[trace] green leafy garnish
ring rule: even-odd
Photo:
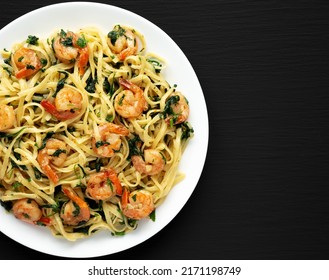
[[[59,71],[60,74],[64,74],[64,77],[58,81],[55,93],[51,96],[56,97],[57,93],[64,87],[65,83],[66,80],[68,76],[69,76],[67,72],[61,71]]]
[[[137,135],[133,138],[128,140],[129,150],[129,154],[128,159],[129,159],[134,155],[142,156],[142,152],[139,147],[142,142],[139,136]]]
[[[111,143],[107,143],[109,142],[99,140],[99,142],[98,140],[95,144],[96,148],[98,148],[104,145],[107,145]]]
[[[41,208],[42,208],[53,209],[51,210],[55,213],[53,214],[58,213],[60,212],[60,208],[59,204],[44,204],[46,205],[42,205]]]
[[[177,104],[179,102],[180,98],[178,95],[172,95],[171,98],[170,96],[166,102],[164,110],[162,113],[162,115],[165,119],[168,116],[172,116],[176,114],[174,112],[171,106]]]
[[[86,81],[86,85],[87,84],[85,88],[87,92],[88,91],[90,93],[95,93],[96,89],[95,84],[96,86],[97,81],[96,77],[94,80],[91,74]]]
[[[44,139],[43,139],[41,147],[38,148],[38,150],[41,150],[45,148],[47,140],[51,138],[54,134],[54,132],[47,132],[47,133]]]
[[[148,58],[147,61],[152,64],[153,67],[156,73],[160,73],[161,71],[162,64],[157,60],[154,58]]]
[[[180,124],[179,125],[180,128],[181,126],[182,132],[181,138],[182,140],[190,138],[193,134],[194,132],[193,128],[190,126],[188,122],[185,122]]]
[[[113,30],[108,33],[108,38],[110,38],[112,44],[114,45],[117,39],[122,36],[125,35],[126,30],[121,27],[120,25],[116,25]]]
[[[156,219],[156,214],[155,209],[150,213],[149,217],[154,223]]]
[[[79,37],[76,44],[81,48],[82,48],[86,47],[87,43],[87,42],[84,36],[80,37]]]
[[[62,153],[65,153],[66,155],[66,150],[62,149],[58,149],[51,155],[57,157]]]
[[[33,45],[38,45],[38,42],[39,38],[33,35],[28,35],[28,37],[26,41],[26,43]]]

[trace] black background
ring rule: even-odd
[[[181,47],[193,66],[203,89],[208,108],[210,136],[206,164],[198,184],[188,203],[170,224],[152,238],[133,248],[97,259],[294,259],[328,259],[329,240],[328,129],[329,114],[328,73],[328,1],[245,1],[239,0],[165,1],[127,0],[123,1],[98,1],[121,7],[143,16],[164,30]],[[60,259],[27,248],[0,234],[0,259]],[[0,28],[16,18],[32,10],[58,1],[29,0],[21,4],[6,1],[1,6]]]

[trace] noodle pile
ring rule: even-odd
[[[20,219],[36,225],[45,226],[56,236],[60,236],[72,241],[89,236],[96,231],[105,229],[116,235],[122,235],[137,228],[139,218],[149,218],[155,221],[155,210],[163,201],[171,190],[184,176],[178,169],[179,162],[189,140],[193,135],[193,130],[187,120],[188,112],[188,103],[184,96],[176,91],[177,85],[170,85],[161,74],[164,67],[162,59],[153,54],[146,53],[146,43],[142,34],[131,28],[117,25],[107,35],[95,27],[83,28],[76,32],[76,39],[68,30],[57,30],[44,39],[31,36],[9,49],[2,50],[3,61],[0,65],[0,131],[0,204]],[[139,217],[127,214],[134,207],[122,205],[125,198],[135,192],[127,204],[132,204],[146,193],[150,196],[154,206],[145,217]],[[126,117],[120,114],[120,107],[124,106],[128,95],[145,100],[141,103],[135,102],[134,106],[142,106],[142,112],[136,117]],[[54,48],[57,37],[62,37],[62,50],[79,52],[75,59],[60,59]],[[147,164],[146,150],[156,151],[158,166]],[[91,190],[112,191],[111,195],[105,198],[94,198]],[[76,102],[68,105],[62,102],[79,97]],[[115,49],[120,42],[124,42],[123,52]],[[138,201],[137,208],[143,208],[148,202]],[[69,214],[73,220],[82,218],[75,223],[65,219]],[[14,112],[14,120],[6,112],[7,108]],[[151,168],[160,169],[152,175]],[[110,149],[115,141],[119,146]],[[63,94],[63,89],[68,89],[68,95]],[[36,53],[37,63],[31,57]],[[23,56],[17,55],[24,48]],[[30,56],[30,61],[26,62],[26,56]],[[120,135],[118,129],[125,131]],[[137,168],[138,163],[144,168]],[[59,106],[70,106],[64,109]],[[101,130],[102,125],[107,131]]]

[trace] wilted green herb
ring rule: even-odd
[[[107,145],[111,143],[107,143],[109,142],[99,140],[99,142],[98,140],[95,144],[96,148],[98,148],[104,145]]]
[[[14,182],[12,185],[13,189],[16,191],[19,187],[24,186],[19,182]]]
[[[86,81],[86,85],[87,84],[85,88],[87,92],[88,91],[90,93],[94,93],[96,90],[95,84],[97,83],[97,79],[95,78],[94,80],[91,74]]]
[[[106,116],[106,121],[108,122],[112,122],[114,118],[114,116],[109,114]]]
[[[59,157],[59,156],[61,153],[65,153],[66,155],[66,150],[62,149],[57,149],[52,155],[52,156]]]
[[[125,29],[123,29],[120,25],[116,25],[113,30],[108,33],[108,38],[110,38],[112,44],[114,45],[117,39],[122,36],[125,35]]]
[[[75,208],[73,212],[72,213],[74,217],[77,217],[80,213],[80,208],[78,204],[73,201],[73,204]]]
[[[41,173],[35,166],[33,169],[34,171],[35,179],[39,180],[40,179],[41,179],[42,174]]]
[[[80,37],[79,37],[77,41],[77,45],[81,48],[82,48],[86,47],[87,43],[87,42],[84,36]]]
[[[190,138],[193,134],[194,133],[194,129],[190,126],[188,122],[185,122],[180,124],[179,123],[178,127],[181,127],[182,131],[182,132],[181,138],[182,140]]]
[[[45,204],[47,205],[42,205],[41,208],[42,208],[53,209],[51,210],[55,213],[53,214],[58,213],[60,212],[60,208],[59,204]]]
[[[12,209],[12,205],[13,205],[11,201],[4,201],[0,200],[0,204],[6,211],[10,211]]]
[[[18,132],[11,134],[6,133],[4,132],[0,132],[0,138],[8,138],[8,140],[11,140],[19,135],[25,128],[24,126],[23,128],[18,131]]]
[[[43,139],[41,147],[38,148],[38,150],[41,150],[45,148],[47,140],[51,138],[54,134],[54,132],[47,132],[47,133],[44,139]]]
[[[152,221],[155,222],[156,218],[156,214],[155,210],[156,212],[155,208],[150,214],[149,216]]]
[[[64,77],[58,81],[56,88],[56,90],[54,94],[51,96],[56,97],[57,93],[64,87],[66,79],[67,79],[68,75],[68,73],[67,72],[59,71],[59,73],[64,74]]]
[[[33,35],[28,35],[28,37],[26,41],[28,44],[34,45],[38,45],[38,42],[39,38]]]
[[[131,156],[136,155],[142,156],[142,153],[139,147],[139,146],[141,143],[142,142],[139,136],[137,135],[133,138],[128,140],[129,150],[129,154],[128,159],[132,158],[131,157]]]
[[[169,97],[167,101],[166,102],[164,110],[162,113],[162,115],[165,119],[168,115],[169,116],[175,115],[174,110],[173,112],[172,105],[178,104],[177,103],[179,102],[180,98],[178,95],[174,95],[170,97]]]
[[[148,58],[147,61],[152,64],[153,67],[156,73],[160,73],[161,71],[162,64],[157,60],[154,58]]]

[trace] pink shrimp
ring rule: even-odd
[[[83,75],[89,60],[89,51],[87,43],[85,39],[77,34],[71,31],[66,32],[62,30],[58,35],[53,44],[54,51],[56,56],[62,63],[69,64],[75,61],[78,63],[79,75]]]
[[[120,150],[121,144],[121,136],[129,136],[129,130],[124,126],[111,123],[103,123],[97,127],[98,132],[97,130],[94,134],[92,141],[92,147],[94,151],[98,156],[103,157],[112,157],[116,151]]]
[[[46,111],[58,119],[58,120],[63,121],[76,117],[80,112],[82,108],[82,96],[79,91],[69,87],[64,87],[57,93],[55,98],[55,102],[53,103],[48,100],[42,100],[40,104],[44,107]]]
[[[13,57],[14,61],[15,64],[18,69],[18,70],[15,75],[17,79],[23,78],[27,78],[34,74],[43,67],[42,66],[40,59],[37,54],[34,50],[23,47],[22,47],[15,52]]]
[[[90,210],[88,205],[83,199],[79,197],[75,191],[69,186],[64,186],[63,185],[62,190],[64,193],[70,200],[63,205],[61,212],[61,217],[65,224],[74,226],[87,221],[90,219]]]
[[[120,60],[124,60],[127,56],[134,55],[137,51],[138,47],[136,38],[132,31],[126,28],[121,27],[120,25],[116,25],[113,30],[108,33],[108,44],[113,53],[118,54]]]
[[[40,165],[41,168],[45,173],[50,180],[56,184],[58,183],[59,179],[59,178],[56,172],[53,168],[52,165],[58,166],[59,167],[63,165],[67,157],[68,151],[69,151],[67,146],[63,141],[56,139],[51,138],[47,140],[46,145],[44,149],[40,150],[37,156],[37,160]]]
[[[139,220],[145,218],[150,215],[155,208],[152,195],[149,191],[143,190],[136,190],[130,193],[129,192],[125,187],[123,193],[121,202],[123,214],[127,217],[132,219]]]
[[[135,118],[141,115],[144,110],[146,110],[148,105],[146,99],[145,99],[143,90],[135,84],[120,77],[119,82],[125,89],[118,94],[115,99],[114,104],[115,109],[118,114],[125,118]]]
[[[88,180],[86,193],[87,192],[93,199],[98,200],[107,200],[114,196],[115,195],[122,195],[122,186],[120,181],[115,171],[111,168],[107,168],[107,169],[101,171],[97,173],[90,175],[89,179]]]

